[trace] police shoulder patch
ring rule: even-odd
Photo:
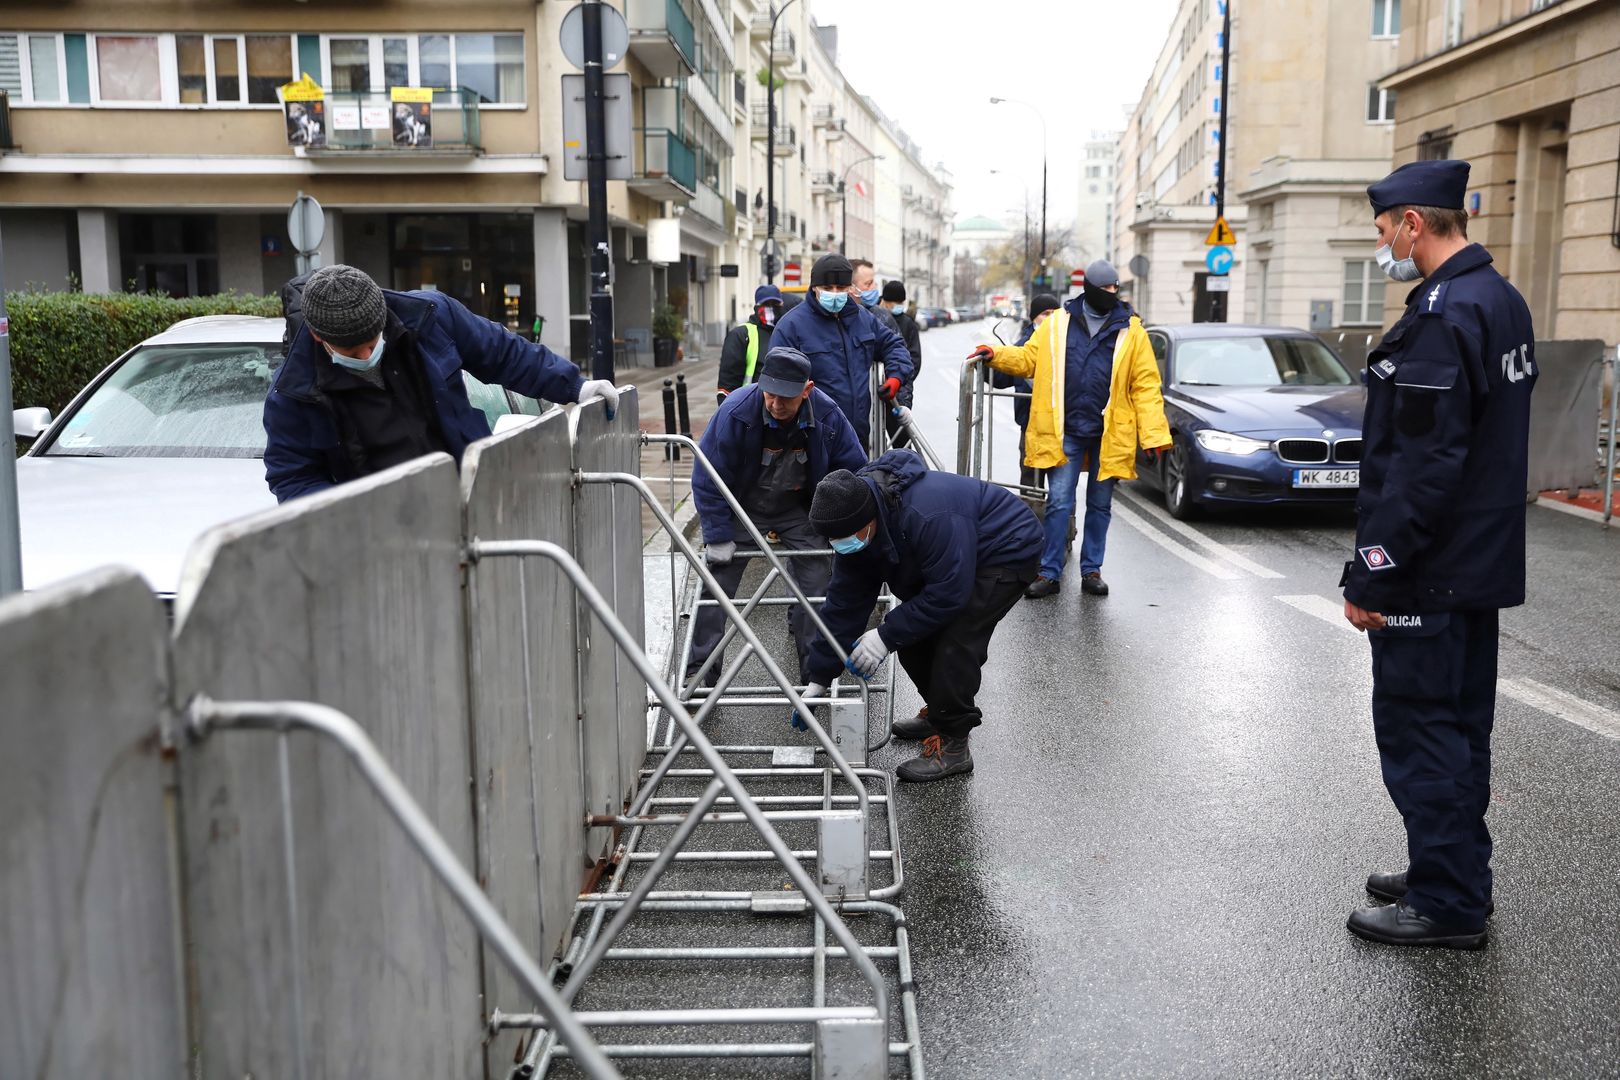
[[[1419,300],[1419,316],[1437,316],[1442,314],[1444,301],[1449,281],[1440,281],[1424,291]]]
[[[1394,375],[1397,369],[1397,365],[1390,359],[1386,358],[1371,367],[1370,371],[1382,379],[1387,379]]]
[[[1381,571],[1395,568],[1397,564],[1381,545],[1370,545],[1358,549],[1358,553],[1369,571]]]

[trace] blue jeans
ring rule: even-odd
[[[1097,480],[1100,439],[1080,439],[1065,434],[1062,447],[1068,460],[1065,464],[1047,471],[1047,498],[1044,521],[1045,540],[1039,573],[1050,580],[1060,580],[1068,555],[1068,527],[1075,510],[1077,488],[1083,460],[1087,465],[1086,511],[1081,534],[1080,568],[1082,575],[1100,571],[1105,551],[1115,479]]]

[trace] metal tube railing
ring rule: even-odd
[[[217,730],[304,731],[329,739],[342,748],[436,876],[446,886],[482,936],[534,1000],[548,1023],[566,1043],[588,1076],[602,1080],[617,1080],[620,1074],[569,1007],[473,878],[358,723],[346,714],[328,706],[305,702],[216,702],[201,696],[193,699],[187,713],[186,731],[193,740],[201,741]]]
[[[861,974],[874,991],[875,1007],[854,1011],[888,1021],[887,989],[880,972],[864,952],[834,907],[745,790],[741,782],[696,723],[638,643],[569,552],[549,541],[473,541],[468,545],[468,559],[508,556],[546,558],[559,567],[669,714],[758,833],[816,914],[826,920],[839,943],[850,952]],[[828,738],[823,746],[859,796],[863,815],[868,813],[865,787]],[[795,708],[807,713],[803,702],[777,668],[770,674],[784,684]],[[763,662],[773,669],[775,665],[750,629],[747,638]],[[710,574],[700,569],[709,586],[719,593]],[[690,545],[676,531],[675,535],[691,557]],[[629,476],[647,496],[639,477]],[[826,738],[812,718],[811,727]],[[651,502],[656,511],[663,511],[654,498]]]

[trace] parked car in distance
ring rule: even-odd
[[[31,590],[102,565],[117,563],[136,568],[160,596],[171,598],[178,587],[186,553],[194,539],[211,526],[276,505],[264,477],[262,405],[274,371],[281,364],[284,323],[281,319],[220,315],[183,320],[119,357],[81,392],[53,423],[46,409],[30,408],[13,412],[19,439],[33,438],[33,446],[17,461],[24,588]],[[540,415],[541,403],[467,377],[468,395],[494,426],[505,414]]]
[[[925,329],[948,325],[955,320],[948,310],[936,307],[919,307],[917,315],[919,327]]]
[[[1172,452],[1156,464],[1140,455],[1138,477],[1164,493],[1167,510],[1181,520],[1203,508],[1297,503],[1353,505],[1359,485],[1365,387],[1328,346],[1307,331],[1281,327],[1204,323],[1147,329],[1161,371],[1165,409],[1174,440]]]

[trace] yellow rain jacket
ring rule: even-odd
[[[1159,370],[1150,343],[1139,317],[1133,313],[1126,328],[1120,331],[1115,347],[1109,399],[1103,411],[1103,426],[1099,455],[1099,479],[1136,479],[1136,446],[1146,449],[1170,445],[1172,439],[1164,411]],[[992,368],[1034,382],[1025,445],[1025,465],[1048,470],[1068,462],[1063,450],[1065,395],[1065,355],[1070,313],[1060,307],[1038,328],[1024,346],[993,346]]]

